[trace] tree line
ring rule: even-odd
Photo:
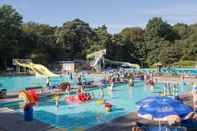
[[[149,20],[145,28],[143,29],[139,27],[129,27],[125,28],[119,33],[115,34],[111,34],[107,31],[107,27],[104,25],[94,28],[90,27],[89,24],[79,19],[64,22],[62,26],[51,26],[47,24],[41,24],[33,22],[23,22],[22,17],[18,12],[9,5],[0,6],[0,69],[3,70],[8,66],[12,64],[12,58],[26,58],[31,59],[35,62],[47,65],[56,61],[63,60],[67,60],[86,59],[86,55],[95,51],[106,48],[107,52],[106,57],[113,60],[125,61],[139,64],[143,66],[150,66],[158,62],[165,64],[170,64],[181,61],[187,60],[196,61],[197,59],[197,24],[189,25],[181,23],[178,23],[173,26],[164,21],[159,17],[155,17]]]

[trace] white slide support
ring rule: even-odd
[[[106,53],[106,49],[98,51],[97,51],[88,55],[87,56],[88,60],[90,58],[94,58],[93,62],[91,62],[90,66],[93,67],[95,67],[98,63],[103,57]]]

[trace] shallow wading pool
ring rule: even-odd
[[[43,122],[46,123],[50,124],[56,127],[63,128],[71,129],[78,128],[87,128],[100,124],[118,117],[121,116],[128,114],[129,112],[136,111],[135,103],[139,100],[145,97],[158,94],[152,93],[153,92],[161,91],[162,84],[157,85],[153,91],[149,88],[145,86],[143,81],[135,81],[135,86],[132,88],[127,88],[129,87],[125,84],[114,87],[112,95],[111,95],[106,87],[104,90],[104,98],[107,102],[112,104],[113,105],[112,110],[111,112],[105,112],[104,105],[98,105],[95,100],[90,101],[90,102],[79,104],[70,104],[65,103],[65,96],[62,96],[61,99],[60,104],[58,108],[55,106],[55,101],[51,98],[42,100],[38,105],[34,107],[34,118]],[[97,99],[100,95],[100,89],[96,89],[89,92],[90,94],[94,94]],[[189,87],[184,86],[180,86],[179,89],[181,91],[191,90],[191,88]],[[18,109],[18,112],[22,113],[22,111]]]

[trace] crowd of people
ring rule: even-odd
[[[107,84],[107,89],[109,96],[113,97],[112,96],[113,88],[116,83],[127,83],[129,88],[131,88],[135,86],[134,78],[135,80],[135,74],[131,73],[126,72],[128,71],[122,70],[118,70],[116,71],[110,72],[104,79],[104,80],[97,82],[95,82],[100,91],[100,99],[104,99],[105,95],[105,91],[104,88]],[[84,97],[82,96],[88,96],[87,99],[93,98],[91,99],[95,98],[96,93],[87,93],[86,90],[87,86],[86,88],[87,83],[90,84],[85,80],[84,82],[84,78],[87,76],[83,73],[79,74],[75,77],[74,76],[72,73],[68,73],[69,79],[71,80],[75,79],[77,80],[77,84],[76,85],[72,85],[68,82],[63,82],[60,86],[59,84],[58,88],[65,92],[66,96],[70,96],[70,92],[75,90],[75,94],[81,99]],[[164,86],[163,95],[165,96],[169,95],[173,96],[177,96],[178,94],[178,85],[176,84],[165,83]],[[153,74],[144,74],[144,81],[148,88],[149,86],[151,90],[153,90],[157,81],[154,77]],[[192,92],[193,96],[193,100],[194,110],[197,111],[197,87],[196,85]],[[56,105],[58,108],[60,98],[60,94],[59,96],[58,93],[55,96]],[[49,79],[47,82],[47,86],[49,86]]]

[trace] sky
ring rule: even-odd
[[[48,24],[52,26],[61,26],[64,22],[74,20],[72,19],[79,18],[84,21],[89,23],[92,28],[103,25],[107,25],[109,33],[116,33],[120,32],[123,28],[128,27],[140,27],[144,28],[150,18],[157,16],[161,17],[170,24],[182,23],[191,24],[197,23],[197,0],[0,0],[0,5],[7,4],[12,5],[23,17],[23,21],[26,22],[31,21],[44,24]]]

